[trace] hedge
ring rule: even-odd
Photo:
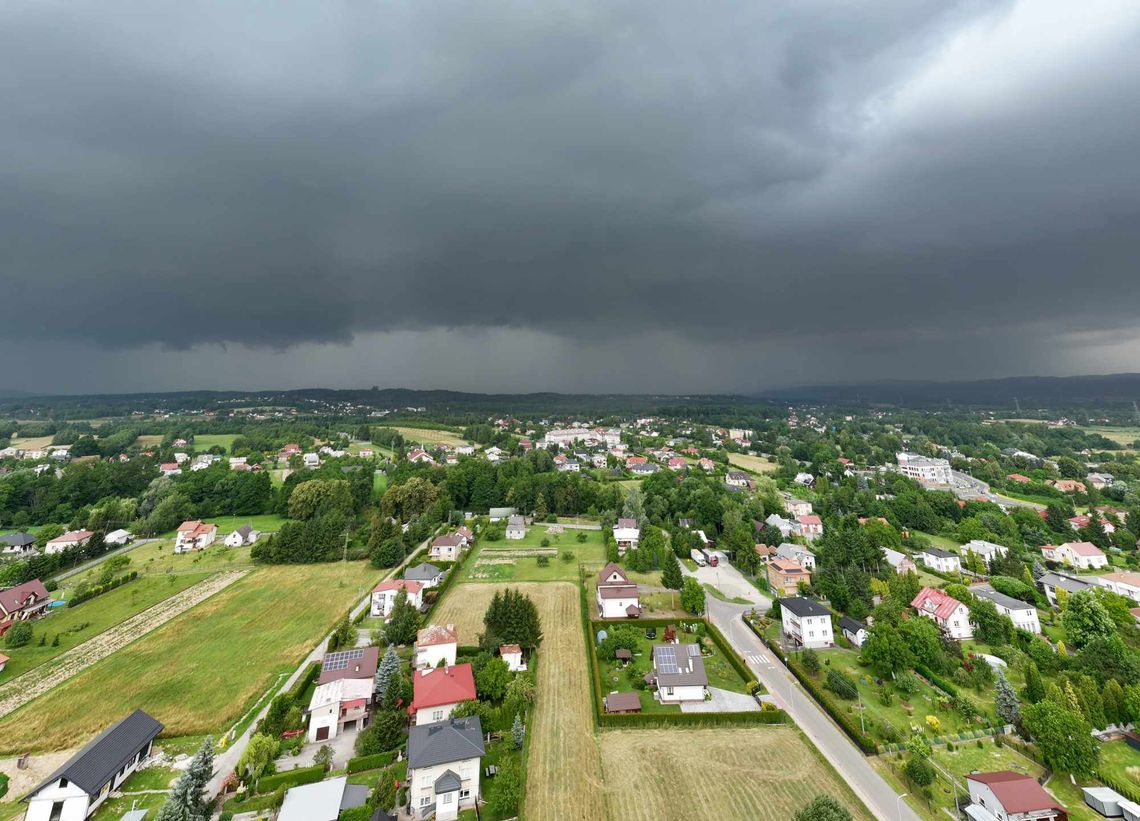
[[[300,699],[310,684],[311,684],[318,678],[321,668],[321,664],[317,662],[312,662],[298,678],[291,689],[288,694],[294,702]]]
[[[0,798],[7,794],[9,787],[9,776],[4,773],[0,773]]]
[[[440,585],[436,589],[436,597],[424,617],[425,623],[429,620],[447,591],[454,583],[471,554],[475,552],[473,544],[466,549],[462,551],[458,560],[452,564]]]
[[[387,766],[395,760],[396,751],[389,751],[366,756],[355,757],[349,760],[346,767],[346,772],[352,774],[369,770],[378,769]]]
[[[786,723],[786,714],[781,710],[762,710],[747,712],[644,714],[640,713],[622,714],[602,714],[598,716],[600,727],[635,727],[645,729],[665,728],[679,726],[701,726],[705,727],[736,726],[755,724],[769,725]]]
[[[1100,781],[1129,800],[1136,803],[1140,803],[1140,791],[1133,786],[1117,780],[1111,776],[1107,776],[1101,772],[1097,772],[1096,774]]]
[[[258,794],[273,791],[282,786],[287,788],[314,783],[323,780],[327,770],[324,766],[318,765],[305,768],[299,768],[263,777],[258,780],[256,787]]]
[[[72,607],[110,591],[138,577],[138,571],[131,571],[133,572],[117,578],[106,584],[93,587],[82,594],[73,595],[67,602],[67,607]]]
[[[956,687],[931,671],[923,665],[915,665],[914,670],[926,679],[933,685],[947,694],[951,696],[957,696],[958,692]]]
[[[345,809],[340,812],[338,817],[338,821],[369,821],[373,813],[373,809],[366,804],[361,806]]]

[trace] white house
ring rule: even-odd
[[[812,515],[813,511],[813,506],[811,502],[789,496],[785,496],[783,504],[787,513],[792,516]]]
[[[489,511],[489,521],[493,523],[506,519],[517,513],[517,509],[513,507],[492,507]]]
[[[953,639],[968,639],[973,637],[973,629],[969,616],[969,611],[966,606],[943,591],[928,587],[924,587],[911,603],[920,615],[933,620],[944,634]]]
[[[640,531],[636,519],[628,518],[621,518],[613,528],[613,537],[618,548],[619,554],[623,554],[627,549],[636,549],[639,543]]]
[[[341,678],[316,686],[308,706],[309,724],[307,737],[309,742],[324,741],[335,737],[344,730],[362,729],[366,721],[375,683],[371,679],[351,678]]]
[[[476,699],[476,692],[472,664],[464,663],[445,667],[418,670],[413,673],[413,700],[408,713],[415,716],[415,724],[420,725],[447,720],[459,703]]]
[[[460,533],[451,533],[440,536],[433,540],[429,553],[429,557],[443,561],[453,561],[457,559],[460,553],[468,544],[468,539]]]
[[[321,462],[319,454],[314,452],[304,453],[302,457],[303,467],[310,469],[314,469],[320,466]]]
[[[231,547],[238,547],[252,545],[258,540],[261,534],[249,525],[243,525],[226,536],[224,540],[225,545]]]
[[[1118,571],[1092,579],[1099,585],[1113,592],[1131,599],[1135,602],[1140,603],[1140,573],[1132,571]]]
[[[69,549],[84,546],[94,534],[91,530],[77,530],[67,532],[47,542],[44,550],[45,554],[52,554],[61,553]]]
[[[182,523],[178,529],[174,549],[174,553],[181,553],[204,549],[213,544],[216,538],[217,532],[217,525],[205,523],[197,520],[190,520]]]
[[[415,726],[409,728],[407,784],[409,813],[421,819],[433,816],[442,821],[456,819],[460,810],[475,806],[480,794],[481,759],[485,752],[482,730],[479,717],[471,717]]]
[[[414,668],[419,669],[437,668],[441,663],[448,666],[456,665],[456,660],[458,641],[458,635],[454,623],[446,625],[430,625],[418,631],[415,645],[414,660]]]
[[[111,792],[119,787],[149,757],[153,741],[165,727],[160,722],[141,710],[136,711],[102,732],[24,798],[28,805],[25,821],[82,821],[94,814]]]
[[[964,544],[961,548],[963,552],[976,554],[987,562],[991,562],[996,558],[1000,556],[1004,556],[1008,553],[1008,549],[1004,546],[984,540],[972,540]]]
[[[522,648],[515,643],[514,645],[503,645],[499,647],[500,656],[507,665],[510,672],[518,672],[527,670],[527,665],[523,658]]]
[[[744,488],[748,488],[750,484],[750,480],[748,474],[741,471],[727,471],[725,482],[729,487]]]
[[[120,546],[128,544],[133,538],[131,534],[125,529],[117,529],[106,534],[104,538],[104,543],[109,546]]]
[[[946,485],[951,484],[951,469],[949,461],[944,459],[927,457],[922,455],[904,452],[896,453],[899,472],[908,477],[917,481],[929,484]]]
[[[707,691],[708,680],[698,644],[665,644],[653,646],[653,666],[657,690],[657,699],[664,704],[680,704],[686,702],[703,702]]]
[[[931,546],[915,554],[916,558],[928,567],[943,573],[961,573],[961,560],[958,554],[937,547]]]
[[[900,575],[909,572],[916,572],[916,566],[914,562],[910,557],[903,553],[887,547],[881,547],[884,557],[888,564]]]
[[[596,595],[596,601],[599,618],[636,618],[641,612],[637,585],[630,581],[620,566],[611,562],[600,572]]]
[[[815,482],[815,478],[811,473],[801,472],[796,475],[794,479],[794,483],[807,487],[811,487]]]
[[[867,629],[865,624],[849,617],[844,616],[840,620],[840,628],[845,638],[855,647],[862,647],[867,637]]]
[[[814,571],[816,566],[816,558],[814,553],[805,546],[792,543],[780,543],[774,555],[778,558],[793,561],[800,565],[800,567],[809,572]]]
[[[426,562],[404,570],[404,579],[419,582],[424,589],[428,589],[437,587],[441,584],[444,577],[444,573],[440,568]]]
[[[803,648],[822,648],[834,645],[834,636],[830,611],[818,602],[804,597],[779,598],[781,608],[782,632],[785,638],[790,639]]]
[[[505,533],[505,537],[509,540],[520,540],[526,537],[526,529],[524,517],[517,515],[508,516],[508,522]]]
[[[793,522],[775,513],[771,513],[765,520],[765,524],[773,527],[780,531],[781,537],[786,538],[790,537],[795,529]]]
[[[1081,569],[1096,569],[1108,566],[1108,559],[1104,552],[1090,542],[1067,542],[1060,545],[1042,545],[1041,550],[1042,554],[1045,559],[1069,565]]]
[[[1053,572],[1046,572],[1037,582],[1045,594],[1050,604],[1055,607],[1058,605],[1057,590],[1063,590],[1070,595],[1094,587],[1093,579],[1083,579],[1063,573]]]
[[[422,594],[423,586],[418,582],[403,579],[399,580],[386,580],[375,587],[372,592],[370,612],[372,617],[382,617],[387,618],[393,609],[398,592],[403,589],[407,595],[408,602],[418,609],[422,606]]]
[[[970,591],[979,598],[991,601],[999,613],[1008,616],[1015,626],[1020,629],[1037,634],[1041,633],[1039,618],[1036,608],[1032,605],[994,590],[990,584],[982,584],[969,587]]]
[[[1066,809],[1031,776],[1007,771],[976,773],[966,776],[971,803],[964,811],[974,821],[1055,821],[1068,817]]]

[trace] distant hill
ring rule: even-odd
[[[764,398],[785,402],[810,402],[852,404],[888,404],[910,406],[944,405],[948,403],[995,407],[1013,407],[1019,401],[1022,406],[1045,405],[1053,407],[1085,404],[1112,405],[1140,400],[1140,373],[1059,377],[1013,377],[987,380],[946,382],[924,381],[889,381],[792,387],[759,392]]]

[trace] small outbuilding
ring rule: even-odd
[[[1086,787],[1082,790],[1085,803],[1101,815],[1108,818],[1121,818],[1124,814],[1119,804],[1126,799],[1118,793],[1108,787]]]
[[[625,666],[629,664],[632,660],[632,654],[630,650],[625,648],[618,648],[615,652],[615,659],[620,662]]]
[[[607,714],[618,714],[641,713],[641,706],[639,697],[636,692],[614,692],[609,694],[605,698],[605,710]]]

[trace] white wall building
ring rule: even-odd
[[[789,639],[799,646],[805,648],[819,648],[828,647],[834,644],[834,635],[830,611],[818,602],[804,597],[779,598],[781,609],[782,631],[785,638]]]
[[[914,555],[926,566],[943,573],[961,573],[961,560],[958,554],[936,547],[931,546]]]
[[[374,684],[371,679],[341,678],[316,686],[308,706],[309,724],[307,737],[310,743],[335,738],[342,730],[363,729],[372,697]]]
[[[896,454],[897,461],[900,473],[914,480],[929,484],[946,485],[951,484],[951,467],[949,461],[944,459],[927,457],[919,454],[901,452]]]
[[[988,584],[984,584],[970,587],[970,591],[977,597],[991,601],[999,613],[1008,616],[1017,628],[1036,634],[1041,634],[1039,618],[1036,608],[1032,605],[996,591]]]
[[[481,725],[478,716],[415,726],[409,728],[407,781],[408,791],[408,810],[417,818],[435,817],[444,821],[457,818],[460,809],[473,807],[479,799],[480,789],[481,759],[485,752]]]

